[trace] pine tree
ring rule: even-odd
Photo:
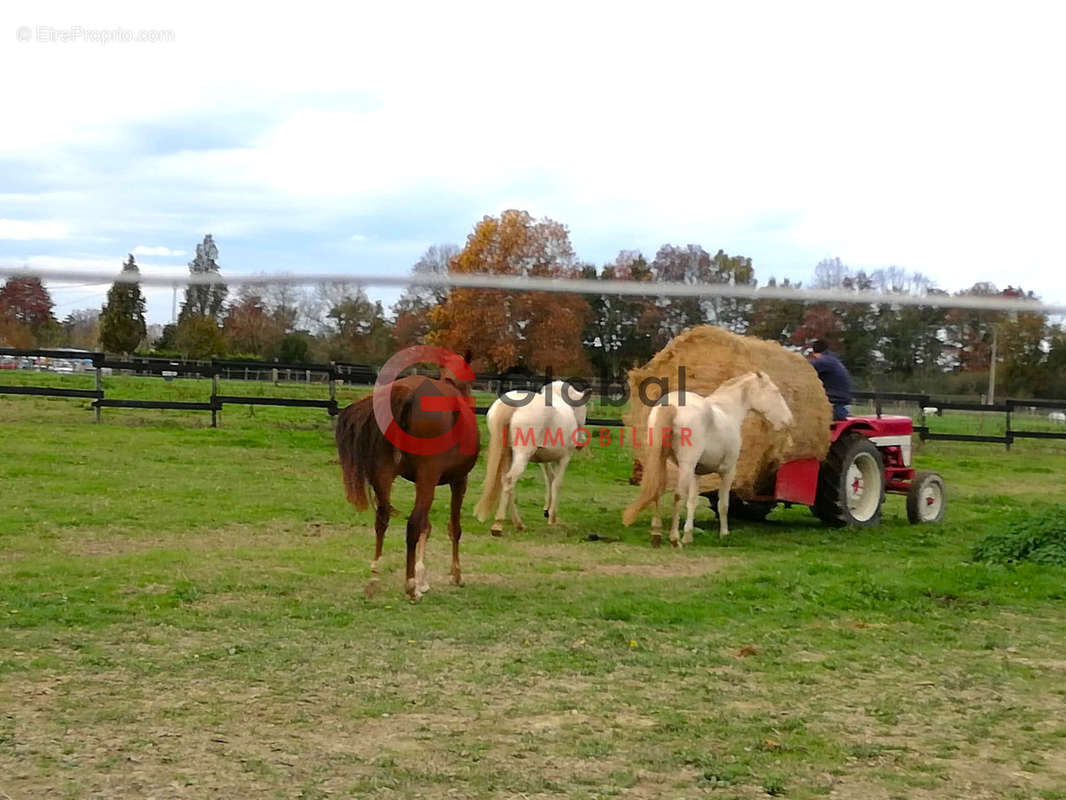
[[[185,297],[179,317],[179,323],[191,316],[210,317],[218,323],[228,291],[225,284],[218,283],[210,285],[200,284],[191,284],[186,287]],[[219,276],[218,249],[214,242],[211,234],[207,234],[202,243],[197,245],[195,258],[188,264],[191,276],[208,275]]]
[[[147,336],[145,317],[145,302],[139,283],[116,281],[110,289],[100,317],[100,341],[106,351],[127,354],[133,352]],[[123,266],[123,274],[139,275],[139,270],[131,253],[128,260]]]

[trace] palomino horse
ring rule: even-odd
[[[479,521],[485,521],[496,505],[496,516],[490,532],[496,536],[502,535],[505,512],[509,509],[513,523],[519,531],[524,527],[515,505],[515,486],[529,462],[540,463],[546,487],[544,512],[549,524],[556,524],[559,494],[566,469],[574,451],[587,443],[587,433],[584,429],[587,411],[580,394],[571,394],[571,385],[563,381],[556,381],[546,385],[530,398],[528,392],[513,391],[494,401],[487,414],[487,426],[490,437],[485,483],[475,513]]]
[[[684,405],[679,404],[680,393],[673,392],[653,408],[647,421],[650,433],[639,497],[623,512],[623,524],[630,525],[642,509],[653,503],[652,544],[658,546],[661,541],[661,523],[658,504],[666,482],[666,461],[668,457],[678,465],[670,541],[675,547],[692,542],[695,509],[699,492],[697,475],[716,473],[722,478],[718,494],[718,508],[721,538],[728,535],[728,516],[729,497],[741,448],[741,427],[749,410],[761,413],[777,431],[795,423],[790,409],[774,383],[763,372],[749,372],[725,382],[706,399],[689,391],[684,393]],[[687,515],[682,540],[678,540],[679,505],[683,496],[687,501]]]
[[[377,587],[378,567],[391,509],[390,499],[392,484],[398,476],[415,483],[415,504],[407,523],[406,594],[415,601],[429,588],[424,567],[425,544],[431,529],[428,517],[436,486],[448,484],[451,489],[451,512],[448,531],[452,542],[451,578],[454,584],[462,586],[459,557],[460,513],[470,471],[478,459],[479,435],[470,400],[470,383],[449,376],[440,380],[410,375],[375,389],[374,393],[345,408],[339,415],[335,437],[348,500],[359,510],[367,509],[366,483],[371,485],[376,503],[375,525],[376,543],[367,595],[372,595]],[[392,421],[384,431],[374,407],[374,397],[387,392],[386,399],[379,397]],[[437,447],[420,447],[419,442],[439,443]]]

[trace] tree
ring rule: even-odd
[[[10,277],[0,289],[0,318],[6,322],[6,339],[24,342],[29,338],[31,348],[38,339],[42,329],[46,336],[50,336],[52,326],[57,325],[52,311],[54,304],[50,295],[39,278],[22,278]],[[29,335],[19,332],[23,328]]]
[[[1046,317],[1042,314],[1030,312],[1010,312],[998,324],[998,358],[1002,365],[1000,377],[1003,386],[1008,394],[1019,396],[1038,394],[1046,391],[1048,353],[1045,349],[1050,332]],[[1032,293],[1009,286],[1002,293],[1003,297],[1030,300],[1035,303],[1039,299]]]
[[[754,308],[754,301],[744,298],[711,297],[706,301],[710,311],[709,318],[714,324],[736,333],[744,333],[750,324]],[[747,286],[754,287],[756,283],[751,258],[740,256],[728,256],[721,248],[711,260],[710,269],[711,282],[725,284],[731,286]]]
[[[108,291],[107,300],[100,315],[100,341],[106,352],[129,354],[136,350],[146,337],[145,302],[138,283],[116,281]],[[122,269],[122,275],[128,277],[139,276],[139,270],[135,262],[134,257],[131,253]]]
[[[177,345],[177,337],[178,325],[173,323],[168,323],[162,327],[161,335],[152,344],[153,349],[163,352],[176,352],[178,348]]]
[[[692,244],[683,247],[667,244],[659,248],[651,265],[655,281],[692,284],[711,282],[713,274],[712,258],[701,246]],[[708,304],[698,297],[659,298],[657,304],[661,311],[666,337],[671,338],[688,328],[709,321]]]
[[[839,289],[851,275],[851,269],[843,264],[839,258],[830,258],[821,260],[815,267],[815,271],[811,284],[813,289]]]
[[[191,284],[186,287],[185,296],[179,318],[179,324],[184,317],[192,315],[205,316],[218,321],[229,289],[224,284],[215,283],[210,285],[202,284]],[[218,251],[211,234],[207,234],[202,243],[197,245],[194,259],[188,263],[191,276],[209,276],[218,277],[220,273],[217,261]]]
[[[906,378],[918,373],[930,373],[939,368],[943,346],[938,334],[943,322],[943,312],[936,308],[887,302],[876,307],[875,324],[880,334],[874,345],[879,355],[879,368],[886,373]],[[876,290],[886,295],[926,296],[932,294],[947,294],[934,288],[931,280],[917,272],[909,273],[897,266],[871,272],[870,280]]]
[[[63,323],[66,339],[71,347],[86,350],[95,350],[100,344],[100,312],[95,309],[74,310],[64,319]]]
[[[991,359],[992,326],[1003,318],[1000,312],[971,309],[951,309],[945,314],[944,327],[946,340],[945,348],[950,354],[953,366],[959,371],[988,371]],[[999,294],[997,287],[990,282],[978,282],[969,289],[955,295],[993,296]]]
[[[340,284],[332,289],[332,293],[338,291],[338,287],[343,287],[343,293],[333,303],[327,316],[333,323],[328,343],[329,355],[332,360],[383,362],[389,357],[391,349],[391,332],[380,301],[371,301],[361,288]]]
[[[623,369],[647,362],[657,349],[661,319],[654,301],[643,297],[621,296],[603,293],[588,299],[589,313],[583,335],[586,348],[592,353],[593,366],[598,374],[620,375]],[[582,268],[581,277],[606,281],[619,280],[651,281],[652,272],[645,258],[637,251],[621,251],[612,264],[606,265],[598,275],[590,264]]]
[[[587,362],[581,344],[588,304],[581,296],[535,292],[511,292],[503,290],[454,289],[443,304],[429,310],[431,329],[426,341],[463,353],[470,349],[481,363],[501,370],[520,365],[542,371],[550,367],[557,373],[587,370]],[[566,226],[547,218],[537,222],[525,211],[507,210],[497,218],[486,216],[468,237],[465,248],[450,261],[450,272],[462,274],[481,273],[521,277],[574,277],[578,272]]]
[[[284,363],[294,364],[305,363],[309,361],[310,343],[308,335],[303,332],[295,332],[286,335],[280,342],[278,352],[278,360]]]
[[[747,334],[785,344],[791,343],[797,331],[804,322],[805,308],[801,301],[782,299],[759,299],[752,305],[751,320]],[[792,283],[786,277],[780,285],[786,289],[801,289],[802,283]],[[777,278],[771,277],[767,283],[767,287],[778,287]]]
[[[0,346],[22,349],[31,349],[37,344],[33,333],[29,327],[0,314]]]
[[[227,351],[225,338],[216,320],[211,316],[189,313],[179,321],[175,334],[175,346],[184,359],[202,360],[224,356]]]
[[[430,330],[429,313],[431,309],[444,303],[447,299],[449,292],[448,288],[443,286],[423,287],[410,285],[392,307],[396,345],[402,347],[423,343]],[[431,245],[415,264],[412,271],[416,275],[447,275],[451,262],[459,253],[459,247],[451,244]]]
[[[1066,398],[1066,326],[1060,326],[1049,329],[1046,377],[1044,392],[1051,398]]]
[[[266,358],[273,358],[286,332],[290,316],[286,307],[274,312],[268,310],[263,299],[252,287],[242,286],[238,293],[238,299],[229,306],[223,328],[231,352],[253,355]]]

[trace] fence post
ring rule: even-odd
[[[1011,426],[1012,415],[1011,414],[1012,406],[1008,398],[1005,402],[1006,410],[1005,439],[1006,437],[1006,450],[1010,451],[1013,439],[1012,435]]]
[[[95,368],[95,388],[98,393],[102,391],[102,386],[101,367],[97,365]],[[98,423],[101,421],[101,408],[98,403],[94,403],[95,417],[95,422]],[[97,396],[97,401],[103,398]]]
[[[218,404],[217,400],[218,388],[218,377],[217,370],[212,370],[212,391],[211,400],[212,408],[211,412],[212,418],[212,428],[218,428],[218,423],[217,415],[218,413]]]
[[[332,405],[329,413],[334,423],[337,411],[336,404],[336,387],[335,378],[336,362],[331,361],[330,366],[328,382],[329,392],[329,399]]]

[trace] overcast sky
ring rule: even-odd
[[[8,265],[118,268],[129,251],[147,269],[184,269],[203,233],[214,234],[224,271],[405,272],[431,243],[462,243],[480,217],[514,207],[564,222],[580,259],[602,265],[623,249],[640,249],[650,258],[662,243],[695,244],[753,257],[758,278],[809,279],[816,261],[836,255],[857,269],[896,265],[928,274],[943,288],[960,289],[982,279],[1032,289],[1049,301],[1066,302],[1062,226],[1066,213],[1063,5],[1050,3],[502,3],[349,3],[339,8],[302,1],[272,20],[270,5],[241,8],[218,3],[6,3],[0,6],[0,55],[6,110],[0,129],[0,261]],[[102,303],[105,286],[55,289],[58,316]],[[99,43],[97,30],[172,31],[173,41]],[[149,322],[169,321],[170,290],[150,290]]]

